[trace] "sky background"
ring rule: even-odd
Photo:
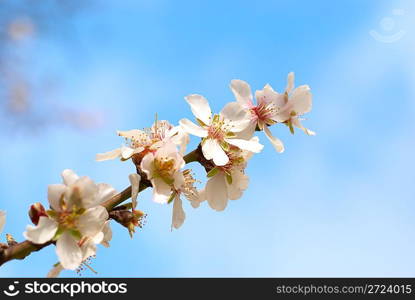
[[[215,212],[205,203],[195,210],[185,201],[186,221],[180,229],[170,232],[171,206],[162,206],[152,202],[149,190],[139,195],[140,207],[148,214],[147,225],[132,240],[125,229],[114,222],[111,248],[100,247],[92,265],[100,277],[200,277],[255,276],[290,277],[313,276],[415,276],[415,191],[414,187],[415,111],[415,14],[413,1],[261,1],[96,1],[62,22],[56,21],[50,30],[27,42],[19,51],[24,60],[24,72],[32,82],[51,74],[58,74],[59,96],[45,102],[40,94],[33,98],[40,103],[37,108],[39,116],[55,119],[51,126],[45,126],[35,132],[12,126],[0,118],[0,209],[7,211],[7,223],[3,233],[10,233],[19,241],[29,221],[26,211],[32,202],[47,203],[47,185],[60,182],[60,172],[68,167],[99,182],[108,182],[120,191],[129,185],[128,176],[135,169],[131,162],[94,162],[95,154],[119,147],[122,142],[116,131],[150,126],[157,111],[159,118],[176,123],[183,117],[194,118],[183,97],[192,93],[204,94],[217,112],[234,97],[228,87],[231,79],[246,79],[255,91],[268,83],[281,92],[285,86],[288,72],[295,71],[297,85],[309,84],[313,93],[313,109],[303,124],[318,133],[313,138],[298,131],[293,137],[285,126],[275,126],[271,131],[285,142],[286,152],[278,155],[262,133],[258,134],[265,147],[261,154],[254,156],[249,165],[250,186],[241,199],[230,202],[225,212]],[[21,261],[9,262],[0,268],[0,277],[43,277],[57,260],[54,247],[49,247]],[[83,131],[61,124],[54,108],[57,104],[100,113],[100,125]],[[75,272],[65,271],[62,276],[79,277]],[[45,1],[41,9],[47,12],[50,1]],[[82,277],[97,276],[85,270]],[[7,18],[6,10],[0,17]]]

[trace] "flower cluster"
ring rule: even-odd
[[[219,113],[213,113],[207,99],[201,95],[194,94],[184,97],[194,116],[195,121],[185,118],[181,119],[178,126],[174,126],[167,121],[156,120],[150,128],[139,130],[118,131],[118,135],[124,138],[125,142],[120,148],[96,155],[96,160],[101,161],[118,158],[122,161],[132,160],[138,172],[128,175],[131,186],[131,194],[126,198],[121,198],[125,191],[119,194],[108,184],[96,184],[88,177],[80,177],[70,170],[62,171],[63,184],[50,185],[48,189],[48,199],[50,208],[46,210],[39,202],[31,206],[29,213],[30,217],[35,226],[29,225],[24,235],[33,244],[55,244],[59,261],[47,276],[58,276],[61,270],[66,269],[75,270],[88,265],[90,258],[95,256],[98,243],[108,247],[112,236],[109,219],[113,219],[128,229],[130,235],[134,233],[136,227],[142,227],[144,214],[137,209],[137,200],[139,192],[144,188],[153,187],[152,200],[160,205],[172,205],[172,217],[171,228],[178,229],[183,225],[186,217],[182,200],[187,199],[193,208],[198,208],[205,200],[211,208],[217,211],[223,211],[227,206],[229,200],[239,199],[248,187],[249,179],[246,173],[248,162],[253,155],[262,151],[263,147],[255,133],[262,130],[278,153],[284,152],[283,142],[272,135],[270,127],[280,123],[288,127],[292,134],[297,127],[309,135],[316,134],[302,125],[301,117],[312,109],[312,97],[309,86],[305,85],[294,88],[294,74],[290,72],[284,93],[278,93],[268,84],[253,94],[248,83],[241,80],[231,80],[230,87],[236,100],[225,105]],[[187,163],[197,161],[205,168],[207,175],[204,187],[199,187],[191,169],[185,167]],[[186,155],[186,149],[190,140],[189,134],[200,138],[198,148]],[[0,232],[5,222],[5,214],[0,211]],[[122,199],[113,205],[106,204],[113,199]],[[127,198],[131,197],[131,203],[120,205]]]

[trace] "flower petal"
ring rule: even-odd
[[[314,136],[317,134],[313,131],[308,129],[303,126],[298,118],[292,118],[291,121],[294,126],[301,129],[302,130],[308,135],[313,136]]]
[[[228,138],[230,139],[225,139],[225,141],[232,145],[233,145],[243,150],[251,151],[252,152],[257,153],[261,152],[264,146],[257,141],[259,140],[252,138],[251,140],[237,139],[232,139]]]
[[[154,154],[153,153],[149,153],[145,155],[141,162],[140,167],[142,171],[146,174],[149,179],[151,179],[154,167],[153,166],[154,158]]]
[[[178,195],[177,195],[174,200],[173,204],[172,221],[172,230],[173,228],[177,229],[183,224],[186,216],[182,206],[182,201]]]
[[[230,132],[241,132],[250,124],[251,120],[250,113],[245,109],[244,109],[242,105],[236,102],[231,102],[226,105],[219,114],[226,120],[226,124],[230,127]]]
[[[228,200],[226,181],[225,175],[220,171],[218,174],[209,179],[206,185],[205,191],[205,195],[210,207],[217,211],[222,211],[226,208]]]
[[[131,195],[132,203],[132,208],[135,209],[137,205],[137,199],[139,191],[139,187],[141,179],[141,177],[139,174],[135,173],[129,175],[129,179],[132,189]]]
[[[272,144],[277,152],[281,153],[284,152],[284,146],[281,140],[273,136],[270,130],[266,125],[264,128],[264,132],[265,134]]]
[[[26,239],[36,244],[42,244],[47,242],[51,240],[55,235],[58,228],[58,224],[53,220],[43,216],[39,218],[39,221],[37,226],[33,226],[31,225],[27,226],[26,230],[23,234]]]
[[[187,101],[191,108],[192,112],[196,118],[200,120],[207,125],[210,125],[211,123],[212,112],[208,102],[206,98],[200,95],[196,94],[193,94],[186,97],[185,98],[186,102]]]
[[[236,200],[240,198],[245,190],[248,188],[249,182],[249,177],[241,171],[237,170],[232,172],[232,184],[228,184],[228,182],[225,183],[227,184],[228,198],[231,200]]]
[[[153,201],[157,203],[163,204],[167,203],[172,193],[171,186],[166,183],[160,178],[156,178],[151,181],[153,186]]]
[[[60,263],[59,263],[51,269],[48,273],[46,277],[49,278],[57,278],[64,269]]]
[[[6,213],[4,211],[0,211],[0,233],[1,233],[6,222]]]
[[[126,146],[122,146],[120,151],[121,153],[121,157],[124,159],[128,159],[135,153],[135,149],[134,149]],[[141,150],[141,147],[140,148]]]
[[[96,196],[97,199],[96,204],[98,205],[108,200],[114,196],[117,192],[111,185],[104,183],[99,183],[98,185],[97,183],[98,191],[98,192]]]
[[[226,165],[229,161],[228,157],[222,148],[219,144],[217,140],[213,139],[206,139],[203,144],[202,147],[202,151],[205,158],[209,160],[213,159],[214,163],[218,166],[222,166]]]
[[[249,108],[253,106],[253,104],[252,99],[253,101],[251,89],[248,83],[242,80],[236,79],[235,79],[231,81],[230,87],[237,101],[241,104]]]
[[[61,174],[61,175],[63,179],[64,184],[69,185],[70,185],[76,182],[79,178],[79,177],[74,171],[69,169],[65,169]]]
[[[96,235],[102,230],[104,225],[108,218],[108,213],[106,209],[102,206],[98,206],[87,209],[85,213],[80,216],[78,220],[78,229],[81,233],[83,237],[88,237],[92,238]]]
[[[98,205],[98,201],[97,196],[98,192],[98,188],[94,181],[90,178],[86,176],[83,176],[67,189],[65,193],[65,197],[66,203],[70,208],[74,205],[77,205],[78,208],[82,207],[87,208]]]
[[[123,131],[117,131],[117,134],[127,139],[134,140],[139,140],[146,139],[146,137],[149,139],[148,135],[143,131],[142,130],[134,129],[133,130]]]
[[[110,242],[112,238],[112,230],[110,226],[110,221],[106,221],[106,222],[102,231],[104,235],[104,237],[101,243],[104,247],[110,247],[109,241]]]
[[[295,112],[296,112],[297,115],[302,115],[310,111],[311,111],[312,105],[312,96],[310,87],[307,85],[303,85],[301,86],[296,88],[293,92],[291,96],[289,101],[291,102],[292,106],[291,110]]]
[[[122,149],[118,148],[111,151],[103,153],[100,153],[96,154],[96,161],[103,161],[115,159],[121,156],[121,150]]]
[[[287,77],[287,84],[285,92],[288,94],[293,90],[294,86],[294,72],[290,72]]]
[[[208,134],[207,130],[197,125],[191,121],[187,119],[181,119],[179,122],[180,126],[188,133],[202,138],[207,136]]]
[[[281,109],[286,103],[287,98],[284,94],[280,94],[273,90],[273,88],[268,84],[266,84],[262,90],[257,90],[255,94],[256,100],[257,98],[258,105],[263,104],[267,105],[265,104],[273,103],[277,109]]]
[[[67,188],[67,186],[63,184],[52,184],[48,186],[48,200],[50,205],[52,209],[56,211],[60,211],[61,210],[60,206],[60,202],[62,195],[66,192]]]
[[[67,269],[74,270],[79,267],[82,262],[83,255],[81,250],[77,242],[69,232],[64,232],[56,242],[56,252],[60,262],[63,268]]]

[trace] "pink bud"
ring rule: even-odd
[[[47,216],[45,209],[42,204],[38,202],[32,205],[31,206],[29,210],[29,216],[33,224],[37,225],[41,216]]]

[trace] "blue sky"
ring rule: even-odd
[[[71,19],[69,37],[57,24],[53,31],[29,45],[25,53],[29,75],[35,81],[49,71],[59,74],[61,92],[58,101],[68,106],[96,111],[103,114],[103,126],[96,130],[78,131],[66,126],[54,126],[46,128],[34,136],[3,130],[0,176],[0,208],[9,213],[5,231],[20,239],[28,220],[26,212],[30,204],[38,201],[46,203],[46,185],[59,182],[61,170],[70,168],[99,182],[108,182],[120,191],[128,185],[128,174],[134,170],[132,164],[115,161],[99,163],[94,161],[94,154],[118,147],[121,143],[114,131],[150,126],[156,112],[160,118],[176,123],[183,117],[193,117],[183,97],[191,93],[204,94],[216,111],[233,98],[228,86],[231,79],[245,79],[256,90],[268,82],[280,91],[285,87],[287,72],[295,71],[297,84],[310,84],[314,97],[313,109],[304,124],[318,134],[311,138],[299,132],[292,137],[283,125],[272,131],[285,142],[286,152],[278,155],[260,132],[259,137],[266,146],[263,152],[252,159],[249,166],[250,186],[241,200],[232,201],[223,213],[214,212],[206,204],[196,210],[185,203],[187,218],[181,229],[170,233],[171,207],[154,204],[148,191],[140,195],[140,204],[148,216],[147,225],[131,240],[126,231],[113,223],[114,236],[111,249],[100,248],[92,266],[104,277],[275,276],[415,276],[413,231],[415,227],[414,152],[415,75],[414,54],[414,7],[411,1],[310,1],[208,1],[106,1],[84,10]],[[22,261],[15,261],[0,267],[0,277],[44,276],[57,259],[52,246]],[[384,38],[403,30],[404,35],[390,44],[369,34],[374,29]],[[44,106],[44,114],[53,114],[54,110]],[[70,271],[63,276],[78,276]],[[81,276],[95,276],[87,271]]]

